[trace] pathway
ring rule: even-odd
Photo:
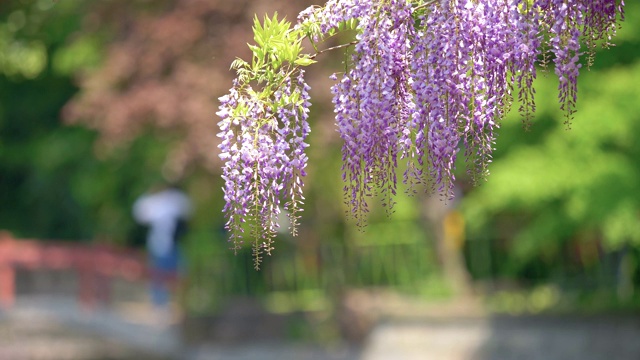
[[[50,360],[100,360],[113,359],[158,360],[165,359],[188,360],[369,360],[560,360],[640,360],[640,316],[574,317],[501,317],[467,316],[459,318],[450,316],[428,317],[423,314],[413,319],[406,317],[383,321],[376,326],[361,349],[343,347],[330,349],[298,344],[245,344],[232,346],[212,345],[186,347],[181,344],[179,335],[175,328],[141,318],[124,320],[120,313],[103,310],[88,313],[80,311],[74,302],[66,298],[46,297],[20,298],[16,307],[9,312],[0,312],[0,360],[25,360],[29,359]]]

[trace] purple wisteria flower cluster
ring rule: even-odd
[[[594,48],[599,44],[607,48],[623,15],[624,0],[329,0],[324,7],[313,6],[301,12],[296,30],[300,36],[309,38],[316,52],[297,64],[307,66],[318,53],[350,46],[349,57],[343,72],[332,75],[336,124],[343,141],[343,176],[346,203],[359,224],[363,224],[368,210],[368,197],[379,195],[388,209],[392,210],[397,189],[398,162],[407,164],[402,179],[412,189],[419,183],[449,199],[453,196],[454,170],[459,150],[463,148],[468,170],[474,182],[486,178],[499,123],[516,100],[526,126],[535,112],[534,82],[538,68],[552,62],[559,81],[559,102],[569,124],[575,111],[580,58],[586,51],[588,67],[593,63]],[[244,230],[243,222],[253,219],[264,229],[262,248],[269,252],[282,196],[288,199],[283,208],[292,213],[298,212],[302,198],[301,181],[306,163],[304,140],[308,133],[308,89],[300,73],[294,82],[288,76],[279,77],[271,95],[261,97],[244,80],[236,83],[229,94],[221,98],[222,157],[226,162],[224,169],[227,226],[235,240]],[[354,31],[356,37],[349,44],[318,51],[318,43],[344,29]],[[284,75],[297,74],[297,66]],[[239,79],[247,75],[239,70]]]
[[[304,199],[302,189],[307,159],[304,148],[308,146],[305,140],[310,130],[307,119],[310,105],[308,92],[309,87],[304,81],[304,71],[300,70],[297,79],[286,78],[270,99],[276,106],[259,98],[252,89],[239,89],[234,86],[229,94],[220,98],[221,105],[217,115],[223,119],[219,123],[221,131],[218,136],[222,138],[220,156],[225,162],[223,170],[225,204],[224,211],[227,216],[226,227],[230,232],[234,250],[239,250],[242,244],[242,235],[248,227],[254,242],[253,248],[256,269],[260,266],[262,252],[269,254],[273,248],[273,240],[280,226],[278,218],[282,210],[286,211],[290,219],[291,231],[295,236],[299,213]],[[283,203],[282,198],[289,199]]]
[[[402,135],[402,130],[408,128],[413,106],[411,91],[408,52],[410,48],[408,33],[413,31],[413,20],[411,16],[411,5],[403,0],[392,0],[382,5],[363,4],[359,26],[361,30],[358,34],[350,70],[342,77],[341,81],[332,87],[338,129],[343,140],[343,178],[349,206],[357,220],[362,220],[368,210],[366,199],[379,189],[385,206],[390,210],[393,206],[393,197],[396,193],[396,172],[398,155],[403,151],[399,140]],[[385,16],[371,16],[377,12],[388,14]]]

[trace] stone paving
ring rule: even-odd
[[[311,345],[280,343],[186,346],[181,342],[178,330],[165,319],[152,316],[152,314],[140,315],[143,311],[137,310],[138,317],[122,317],[123,312],[103,309],[97,309],[90,312],[84,311],[71,299],[56,297],[33,297],[19,299],[11,311],[0,312],[0,360],[165,360],[307,360],[352,360],[359,359],[359,349],[342,347],[329,349]]]
[[[415,360],[600,360],[640,360],[640,317],[593,317],[589,318],[563,317],[501,317],[483,319],[440,319],[433,321],[422,321],[380,324],[372,333],[362,355],[362,360],[381,360],[392,359]]]
[[[640,316],[556,317],[502,317],[475,315],[461,317],[420,315],[413,318],[405,316],[379,321],[361,348],[349,347],[322,348],[310,345],[280,343],[184,346],[175,328],[148,321],[125,321],[112,311],[100,310],[89,313],[83,312],[69,299],[46,298],[20,299],[17,306],[10,311],[0,312],[0,360],[107,360],[153,360],[157,359],[196,360],[384,360],[392,359],[405,360],[633,360],[640,359]]]
[[[74,360],[141,359],[174,359],[170,352],[167,356],[167,351],[172,351],[175,344],[174,336],[165,330],[132,326],[105,311],[98,311],[90,313],[82,311],[72,300],[47,297],[39,299],[20,299],[17,305],[9,311],[0,312],[0,360]]]

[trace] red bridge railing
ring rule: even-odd
[[[84,308],[93,308],[101,301],[108,301],[110,284],[112,278],[119,277],[132,281],[141,280],[145,281],[153,277],[174,285],[177,279],[173,274],[152,273],[148,267],[145,254],[140,251],[99,244],[74,244],[55,242],[47,242],[25,239],[15,239],[9,232],[0,232],[0,308],[9,308],[15,303],[16,295],[16,272],[17,268],[32,269],[73,270],[78,277],[77,298]]]

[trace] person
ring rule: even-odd
[[[137,199],[133,206],[133,215],[135,220],[142,225],[148,227],[146,238],[146,245],[149,256],[151,275],[151,301],[157,309],[167,309],[171,302],[171,288],[166,280],[172,278],[177,280],[182,262],[177,241],[185,233],[187,221],[191,214],[191,203],[187,195],[174,185],[161,187],[144,194]]]

